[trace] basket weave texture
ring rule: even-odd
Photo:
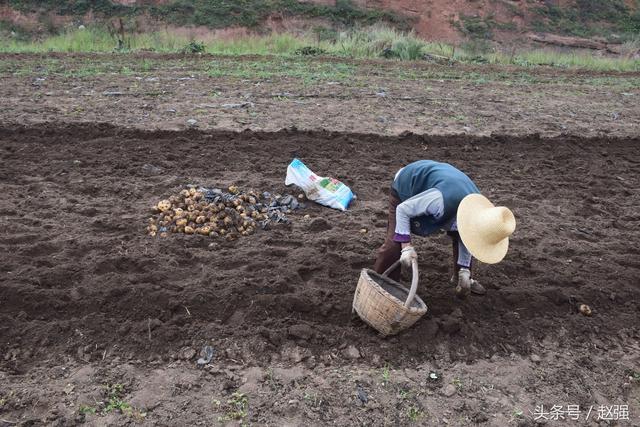
[[[394,335],[411,326],[427,312],[427,305],[416,295],[409,308],[404,306],[405,301],[391,294],[371,277],[374,276],[383,281],[389,286],[396,288],[394,292],[406,299],[409,290],[400,284],[384,276],[378,274],[368,269],[363,269],[360,276],[354,296],[353,309],[360,317],[364,321],[385,336]]]

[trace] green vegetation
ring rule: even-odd
[[[388,363],[386,363],[384,367],[382,369],[382,375],[383,385],[387,385],[389,383],[390,379],[390,367]]]
[[[84,404],[80,405],[77,412],[82,416],[99,414],[100,415],[104,415],[116,411],[119,413],[136,420],[141,421],[146,417],[146,413],[139,411],[123,399],[124,391],[124,384],[115,383],[106,385],[104,389],[106,400],[102,402],[96,402],[97,406],[92,406]]]
[[[198,41],[192,40],[182,49],[183,54],[184,53],[201,53],[205,52],[206,48],[204,44],[204,43]]]
[[[411,422],[415,422],[419,420],[423,415],[422,411],[417,407],[415,406],[410,406],[407,410],[407,417]]]
[[[126,415],[130,415],[133,413],[133,409],[131,405],[122,399],[122,395],[125,387],[121,384],[113,384],[106,387],[107,399],[108,399],[102,413],[107,413],[111,412],[115,410],[121,413]]]
[[[276,58],[270,58],[269,60],[240,62],[234,61],[214,61],[209,64],[207,72],[210,77],[219,78],[230,77],[244,79],[263,79],[282,78],[299,79],[305,86],[320,81],[343,81],[353,77],[356,69],[354,65],[339,63],[311,62],[299,60]]]
[[[235,420],[241,421],[248,416],[248,398],[245,394],[238,392],[234,392],[231,397],[231,398],[227,400],[226,408],[226,412],[224,416],[218,418],[218,422],[223,422]],[[214,401],[214,404],[217,403],[219,407],[219,401]]]
[[[640,0],[635,0],[627,2],[620,0],[595,1],[591,0],[576,0],[574,5],[570,7],[561,7],[551,2],[545,2],[534,10],[541,18],[533,23],[535,29],[539,31],[553,32],[581,37],[602,36],[608,36],[615,32],[624,39],[636,38],[640,32]]]
[[[45,55],[35,55],[31,57],[5,57],[0,60],[0,75],[9,74],[16,76],[57,76],[65,78],[81,79],[98,75],[115,74],[153,77],[160,73],[170,72],[179,75],[186,73],[205,77],[246,80],[256,82],[263,80],[291,80],[298,84],[323,84],[340,81],[345,82],[354,87],[368,87],[371,83],[371,76],[404,80],[459,80],[477,85],[499,82],[508,85],[554,85],[575,84],[607,87],[614,91],[627,92],[640,86],[640,78],[626,75],[600,76],[552,73],[548,74],[529,67],[489,68],[479,67],[435,66],[411,66],[399,61],[390,61],[382,67],[375,63],[343,60],[339,58],[320,58],[295,56],[289,57],[278,56],[244,57],[239,60],[237,56],[201,57],[197,56],[144,58],[138,55],[111,54],[102,56],[98,62],[93,56],[49,57]],[[286,103],[296,96],[275,97]],[[157,96],[161,93],[147,92],[148,96]],[[213,90],[212,97],[217,95]]]
[[[97,410],[96,408],[91,406],[85,405],[80,405],[78,412],[79,414],[83,415],[92,414],[90,415],[96,414]]]
[[[206,42],[196,41],[167,32],[135,34],[127,38],[124,47],[118,44],[118,39],[105,30],[98,28],[77,30],[50,37],[38,43],[12,38],[0,38],[0,52],[7,53],[88,52],[123,52],[153,51],[163,53],[183,53],[187,59],[195,52],[219,56],[256,55],[264,56],[264,60],[240,61],[213,61],[206,71],[213,77],[235,76],[242,78],[269,78],[289,75],[294,78],[301,78],[309,82],[323,80],[340,80],[352,77],[354,64],[349,64],[349,59],[389,58],[395,60],[413,60],[433,62],[444,65],[457,63],[510,65],[524,68],[542,66],[600,71],[640,71],[640,60],[629,57],[603,57],[581,52],[566,52],[550,49],[540,49],[509,53],[496,51],[488,45],[482,49],[465,44],[461,46],[426,42],[409,33],[404,33],[385,27],[374,26],[370,28],[338,34],[336,41],[314,41],[314,34],[298,37],[291,34],[277,34],[265,36],[249,36],[226,40],[216,39]],[[107,72],[148,72],[155,68],[154,62],[167,60],[160,57],[156,59],[143,58],[128,70],[113,67],[109,62],[92,61],[75,68],[65,68],[55,71],[55,67],[40,66],[40,68],[79,77]],[[344,58],[344,61],[326,61],[309,64],[307,59],[319,55],[336,58]],[[412,67],[401,68],[401,74],[411,77]],[[637,48],[638,42],[628,42],[630,51]],[[5,60],[0,65],[3,69],[10,68],[10,63]],[[23,68],[14,72],[27,73],[31,71]]]
[[[293,0],[173,0],[161,5],[124,5],[115,3],[109,0],[70,0],[66,1],[52,0],[0,0],[0,5],[7,4],[18,10],[25,12],[52,12],[63,15],[82,16],[90,12],[105,18],[126,18],[147,14],[159,20],[178,25],[186,26],[195,25],[213,28],[223,28],[235,26],[256,27],[269,16],[275,14],[286,16],[320,17],[342,25],[368,25],[382,21],[406,28],[405,19],[386,11],[357,8],[350,0],[337,0],[335,6],[321,5]]]
[[[493,37],[492,31],[496,26],[496,21],[492,16],[486,17],[462,15],[460,15],[460,20],[455,22],[454,25],[461,32],[466,36],[472,39],[489,39]]]
[[[355,59],[388,58],[398,60],[426,60],[447,64],[459,62],[477,64],[500,64],[527,67],[543,65],[553,67],[583,69],[602,71],[640,71],[640,60],[627,57],[603,57],[580,52],[565,52],[549,49],[541,49],[507,53],[496,51],[487,41],[454,46],[442,43],[432,43],[420,39],[411,33],[404,33],[391,28],[378,25],[362,29],[337,33],[334,40],[317,40],[317,30],[305,36],[295,36],[291,34],[275,34],[264,36],[249,36],[230,39],[216,39],[197,41],[165,31],[153,33],[131,34],[121,43],[117,36],[102,28],[79,29],[49,37],[39,42],[24,40],[11,36],[0,37],[0,52],[8,53],[85,52],[128,52],[145,50],[168,53],[203,53],[217,55],[275,55],[281,58],[272,60],[279,67],[278,63],[296,57],[312,56],[320,54],[333,57]],[[268,77],[275,73],[260,65],[260,69],[246,70],[246,74],[255,73]],[[337,74],[343,77],[349,77],[348,66],[338,67],[332,64]],[[240,63],[232,74],[241,75],[247,63]],[[210,71],[212,76],[223,75],[213,67]],[[629,41],[629,50],[637,48],[637,42]],[[293,75],[305,74],[305,70],[293,70]]]

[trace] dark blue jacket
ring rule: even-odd
[[[436,188],[443,194],[444,211],[442,217],[437,220],[431,216],[426,214],[412,219],[411,224],[411,232],[418,235],[424,236],[432,233],[447,224],[456,216],[458,207],[463,198],[469,194],[480,192],[474,182],[465,174],[451,165],[430,160],[421,160],[412,163],[403,168],[395,180],[392,186],[402,202],[429,189]]]

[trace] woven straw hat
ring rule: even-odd
[[[506,207],[496,207],[485,197],[479,194],[469,194],[460,203],[457,213],[457,223],[458,231],[463,242],[473,256],[484,263],[492,264],[500,262],[506,255],[508,248],[508,238],[515,231],[516,223],[513,213]]]

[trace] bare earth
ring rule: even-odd
[[[82,122],[103,122],[146,129],[185,129],[188,119],[195,119],[200,129],[259,130],[272,131],[288,127],[392,135],[408,132],[433,135],[466,133],[474,135],[507,134],[512,135],[537,134],[548,136],[563,134],[586,136],[637,136],[640,125],[640,73],[609,73],[565,71],[549,68],[536,69],[370,61],[341,63],[326,59],[267,59],[256,57],[238,58],[163,56],[147,54],[135,56],[109,55],[38,56],[0,55],[2,78],[0,89],[3,106],[0,115],[1,122],[25,124],[47,121]]]
[[[618,425],[640,425],[640,349],[639,176],[640,75],[371,62],[338,63],[322,59],[294,59],[275,68],[260,58],[191,58],[145,54],[136,56],[90,55],[0,56],[2,108],[0,112],[0,226],[0,425],[327,425],[616,425],[602,419],[619,404],[629,417]],[[487,196],[514,209],[519,224],[506,260],[495,266],[480,265],[477,277],[488,287],[488,295],[457,301],[449,282],[449,245],[445,236],[419,240],[421,294],[430,312],[409,331],[385,340],[349,313],[359,269],[371,265],[386,228],[385,207],[390,177],[404,163],[423,157],[448,161],[468,172]],[[359,197],[346,213],[312,205],[291,216],[292,222],[231,243],[185,234],[153,239],[144,232],[149,206],[189,184],[245,187],[282,192],[286,164],[297,155],[314,169],[347,182]],[[545,421],[535,413],[543,404],[547,419],[552,406],[579,405],[579,413]],[[200,348],[210,344],[217,352],[208,366],[197,367]],[[581,302],[592,306],[591,318],[577,312]]]

